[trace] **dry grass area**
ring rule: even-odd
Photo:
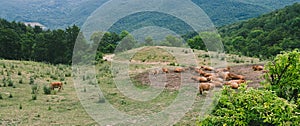
[[[0,125],[98,125],[84,110],[77,96],[73,83],[71,66],[59,65],[54,66],[49,64],[21,61],[0,60],[0,93],[2,97],[0,100]],[[149,83],[149,75],[152,70],[164,67],[173,68],[177,66],[182,66],[187,67],[190,65],[214,65],[217,61],[212,62],[208,52],[197,50],[192,50],[185,48],[159,47],[148,47],[131,50],[114,56],[112,62],[116,62],[127,64],[131,81],[140,89],[148,88],[143,83]],[[125,97],[116,87],[112,78],[115,76],[118,69],[112,72],[110,68],[111,62],[105,62],[96,66],[99,85],[105,97],[111,104],[122,112],[132,115],[146,115],[163,110],[171,104],[173,100],[177,97],[178,93],[176,85],[180,80],[180,74],[174,73],[167,75],[168,80],[174,90],[170,90],[166,89],[154,99],[150,101],[141,102]],[[263,64],[258,59],[232,55],[226,55],[225,59],[219,58],[220,62],[226,60],[228,61],[228,65],[233,66],[231,71],[245,75],[251,74],[251,77],[245,79],[255,79],[251,85],[257,84],[260,80],[255,78],[261,73],[252,73],[249,65],[245,64]],[[198,118],[205,95],[201,96],[197,95],[193,107],[180,121],[177,125],[194,125]],[[43,87],[54,81],[62,81],[64,84],[64,90],[60,91],[56,89],[48,95],[44,94]],[[88,83],[93,75],[84,74],[84,76],[79,76],[79,79],[85,79]],[[32,88],[37,85],[37,93],[32,94]],[[36,95],[36,100],[32,97]],[[7,85],[12,82],[12,85]],[[12,98],[9,97],[11,93]]]
[[[0,60],[0,93],[3,99],[0,99],[0,125],[92,125],[96,124],[89,115],[85,112],[78,99],[74,88],[71,76],[71,69],[69,66],[61,65],[54,66],[52,65],[41,63],[22,61],[18,61]],[[64,82],[64,90],[59,92],[56,88],[50,95],[44,95],[43,87],[49,85],[49,83],[54,81],[60,81]],[[37,93],[32,95],[32,88],[37,85]],[[8,87],[7,79],[11,80],[13,85]],[[30,84],[30,78],[33,78],[34,82],[33,84]],[[36,95],[36,100],[32,100],[34,95]],[[12,98],[8,98],[11,93]]]

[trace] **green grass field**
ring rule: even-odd
[[[98,125],[88,114],[81,105],[73,84],[73,77],[71,66],[63,65],[53,65],[42,63],[23,61],[0,60],[0,93],[2,100],[0,97],[0,125]],[[122,112],[132,115],[146,115],[163,110],[170,105],[177,96],[178,91],[165,89],[160,95],[151,101],[139,102],[125,97],[116,87],[112,78],[114,76],[110,70],[111,62],[103,62],[105,63],[96,65],[98,83],[106,98],[114,107],[119,109]],[[169,63],[188,60],[186,55],[192,54],[192,50],[181,48],[153,47],[146,47],[133,50],[117,55],[113,59],[126,60],[132,56],[132,58],[135,62],[130,63],[129,68],[130,76],[133,76],[140,72],[144,72],[152,68],[165,66],[166,67],[170,67]],[[203,103],[204,96],[197,96],[193,107],[176,125],[194,125],[198,119],[199,112]],[[257,63],[261,63],[258,59],[232,55],[227,55],[227,60],[229,65],[237,65]],[[207,52],[204,51],[194,50],[195,57],[198,61],[198,65],[209,65],[210,59]],[[44,86],[49,86],[50,83],[55,81],[62,81],[64,84],[63,90],[59,91],[56,89],[48,95],[44,94]],[[146,88],[131,78],[137,87],[141,89]],[[84,75],[85,81],[89,81],[89,75]],[[182,59],[174,58],[174,56],[184,57]],[[34,88],[37,88],[36,94],[32,92]],[[88,93],[90,90],[81,89]],[[165,64],[160,62],[168,62]]]

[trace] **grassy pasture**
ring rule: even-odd
[[[61,65],[53,65],[42,63],[23,61],[0,60],[0,95],[3,97],[0,100],[0,125],[98,125],[84,110],[77,96],[73,83],[71,66]],[[128,65],[130,78],[137,88],[143,89],[148,88],[133,79],[139,73],[162,67],[175,67],[169,64],[185,66],[185,61],[191,60],[190,56],[193,52],[198,65],[210,65],[211,61],[207,52],[198,50],[192,50],[184,48],[158,47],[147,47],[132,50],[116,55],[113,59],[130,64]],[[111,62],[103,62],[105,63],[96,65],[97,77],[100,87],[103,92],[105,97],[113,106],[121,111],[131,115],[148,115],[155,112],[159,112],[169,106],[178,95],[178,91],[172,90],[164,89],[161,94],[151,101],[139,102],[126,97],[117,89],[112,78],[115,74],[110,70]],[[193,107],[176,125],[194,125],[198,118],[205,95],[196,97]],[[258,59],[232,55],[225,55],[229,65],[240,65],[244,64],[261,63]],[[44,94],[43,87],[54,81],[62,81],[65,89],[60,92],[56,89],[49,95]],[[79,77],[89,82],[92,75],[86,74],[84,77]],[[37,86],[37,92],[32,94],[33,86]],[[90,90],[81,89],[86,92]],[[32,97],[36,95],[36,100]]]

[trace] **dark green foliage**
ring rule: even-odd
[[[221,95],[217,106],[213,110],[211,114],[205,119],[200,122],[200,125],[205,125],[203,126],[210,125],[214,126],[216,125],[220,126],[221,125],[247,125],[251,126],[266,125],[299,125],[300,121],[300,117],[296,114],[296,105],[290,103],[284,99],[280,98],[274,94],[270,91],[264,90],[247,89],[244,87],[240,88],[238,92],[229,88],[224,88]]]
[[[50,87],[45,85],[43,88],[44,92],[44,94],[49,95],[47,94],[51,94],[51,88]]]
[[[23,108],[21,103],[20,105],[19,103],[19,109],[21,110]]]
[[[10,93],[8,98],[13,98],[13,95]]]
[[[34,78],[35,77],[31,76],[29,82],[30,80],[29,84],[32,85],[34,84]]]
[[[266,68],[269,72],[265,74],[265,79],[266,77],[267,83],[264,85],[269,89],[275,91],[278,96],[287,99],[287,100],[297,102],[298,98],[299,100],[300,90],[300,52],[298,49],[291,52],[284,52],[281,54],[277,55],[273,62],[269,62],[266,66]]]
[[[0,100],[3,99],[1,92],[0,94]]]
[[[58,80],[58,76],[56,75],[51,74],[50,77],[51,78],[54,80]]]
[[[219,28],[219,30],[223,38],[223,43],[224,41],[226,51],[230,53],[242,54],[243,55],[265,59],[274,57],[282,51],[290,51],[296,48],[300,48],[300,37],[299,39],[300,31],[300,17],[299,19],[300,11],[300,4],[295,4],[279,10],[273,12],[247,21],[241,22]]]
[[[8,85],[6,86],[13,87],[14,86],[13,82],[10,78],[6,81],[8,81]]]
[[[37,100],[37,95],[36,94],[32,94],[32,100]]]
[[[19,84],[23,84],[23,80],[22,77],[19,81]]]
[[[31,94],[37,94],[38,92],[38,86],[36,84],[31,86],[32,91]]]
[[[64,30],[59,29],[57,30],[48,30],[46,31],[41,29],[29,27],[24,25],[23,23],[9,22],[3,19],[0,19],[0,58],[16,60],[30,60],[47,62],[57,64],[61,63],[64,64],[71,64],[72,57],[73,53],[73,49],[75,42],[80,30],[77,26],[68,27]],[[21,75],[20,71],[17,75]],[[86,43],[82,43],[86,45]]]

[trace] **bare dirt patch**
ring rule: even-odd
[[[182,79],[181,81],[181,73],[176,73],[172,71],[166,74],[161,72],[157,75],[151,75],[154,74],[150,71],[146,71],[138,74],[134,76],[133,77],[132,79],[143,85],[147,85],[151,84],[151,82],[149,78],[151,76],[159,76],[159,74],[165,74],[167,79],[166,80],[166,86],[165,84],[166,89],[171,90],[179,90]],[[258,88],[262,87],[260,83],[261,82],[264,80],[262,76],[263,76],[263,72],[261,71],[254,71],[252,68],[253,65],[241,65],[239,66],[231,66],[230,72],[241,75],[245,76],[245,78],[248,82],[248,87],[257,88]],[[185,78],[188,79],[183,82],[187,82],[190,83],[194,83],[197,81],[195,81],[190,78]],[[184,72],[190,72],[191,75],[196,75],[198,74],[193,71],[189,70]]]
[[[263,86],[259,83],[262,82],[264,80],[263,77],[263,72],[261,71],[254,71],[252,68],[253,65],[252,64],[250,65],[245,65],[235,66],[231,67],[230,73],[231,72],[245,76],[245,79],[250,82],[248,82],[248,87],[259,88]]]

